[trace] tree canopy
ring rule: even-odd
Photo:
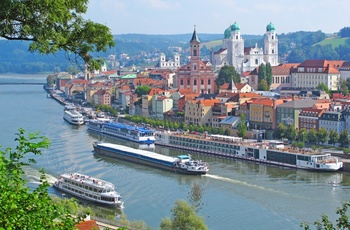
[[[217,79],[215,80],[218,87],[219,87],[226,83],[230,83],[232,79],[235,83],[240,83],[240,74],[236,71],[235,67],[231,66],[224,66],[222,67],[221,68]]]
[[[98,69],[103,62],[103,59],[93,55],[97,52],[105,52],[107,48],[114,46],[114,40],[109,28],[104,25],[83,19],[82,14],[86,13],[87,9],[88,0],[33,0],[29,1],[23,0],[2,0],[0,3],[0,37],[10,40],[20,40],[33,42],[29,46],[29,51],[33,52],[37,51],[42,54],[52,54],[58,51],[65,51],[68,59],[77,63],[81,66],[87,64],[90,70]]]
[[[143,95],[144,95],[148,94],[151,90],[153,88],[147,85],[141,85],[143,86],[138,86],[135,91],[135,92],[139,98],[140,97]]]
[[[8,148],[4,151],[0,151],[0,216],[5,217],[0,219],[0,229],[73,229],[75,224],[79,222],[80,218],[75,219],[71,214],[70,209],[66,208],[61,204],[54,203],[48,193],[49,184],[47,181],[44,170],[40,170],[41,174],[39,186],[32,191],[26,186],[26,180],[23,179],[24,172],[23,167],[35,163],[35,160],[31,158],[26,161],[24,156],[27,154],[42,155],[41,149],[48,148],[50,142],[48,139],[39,135],[39,133],[30,133],[26,137],[24,129],[20,129],[15,140],[19,143],[15,150]]]
[[[190,206],[186,201],[182,200],[177,200],[175,204],[175,206],[172,210],[172,216],[173,217],[169,218],[162,219],[160,227],[161,230],[176,230],[183,229],[204,230],[208,229],[205,223],[203,218],[197,215],[195,210],[194,207]]]

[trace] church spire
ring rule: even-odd
[[[237,91],[237,87],[236,89],[235,83],[233,79],[231,79],[231,81],[227,90],[231,92],[232,93],[238,92]]]
[[[194,30],[191,41],[189,42],[197,41],[195,42],[200,42],[200,40],[198,38],[196,31],[196,27],[194,24]]]

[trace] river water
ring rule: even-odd
[[[208,162],[210,166],[209,175],[201,176],[181,175],[149,167],[107,158],[100,157],[93,154],[92,142],[100,140],[137,147],[134,143],[113,139],[88,132],[85,126],[77,127],[70,125],[63,120],[63,106],[51,98],[47,98],[47,94],[40,85],[0,85],[0,144],[3,150],[7,147],[15,147],[15,134],[19,128],[23,128],[28,132],[38,132],[50,138],[51,146],[42,156],[36,157],[37,164],[27,170],[29,181],[34,184],[38,182],[38,174],[35,169],[45,168],[51,183],[62,173],[79,172],[103,179],[114,183],[121,194],[125,203],[125,207],[122,212],[131,220],[142,220],[153,229],[158,229],[162,218],[171,217],[171,209],[174,205],[176,200],[182,199],[195,206],[198,214],[203,217],[209,229],[300,229],[299,224],[304,221],[311,222],[320,219],[322,214],[327,214],[333,221],[337,217],[335,210],[342,202],[350,200],[350,181],[348,172],[325,173],[291,169],[234,160],[222,159],[191,153],[193,157]],[[45,82],[46,75],[21,75],[9,74],[0,76],[0,82]],[[156,146],[155,151],[164,154],[174,156],[185,152]],[[101,208],[100,215],[113,215],[118,216],[121,212],[105,207]],[[51,187],[49,193],[62,194]]]

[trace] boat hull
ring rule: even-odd
[[[113,150],[99,147],[95,142],[93,146],[95,153],[100,155],[127,161],[135,163],[149,166],[177,173],[192,175],[202,175],[206,174],[208,170],[198,171],[193,171],[178,167],[171,163],[167,164],[161,164],[148,160],[145,159],[141,157],[130,156],[118,153],[116,150]]]

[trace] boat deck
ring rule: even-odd
[[[176,158],[164,155],[149,151],[138,149],[136,149],[129,147],[121,145],[114,144],[108,143],[99,143],[98,146],[105,147],[112,149],[117,149],[123,151],[128,152],[142,156],[149,158],[165,161],[171,163],[173,163],[176,159]]]
[[[107,187],[114,188],[114,186],[112,183],[102,180],[89,176],[83,174],[77,173],[74,173],[70,174],[64,174],[60,176],[67,179],[72,179],[76,181],[76,182],[90,184],[88,185],[93,185],[99,187]]]

